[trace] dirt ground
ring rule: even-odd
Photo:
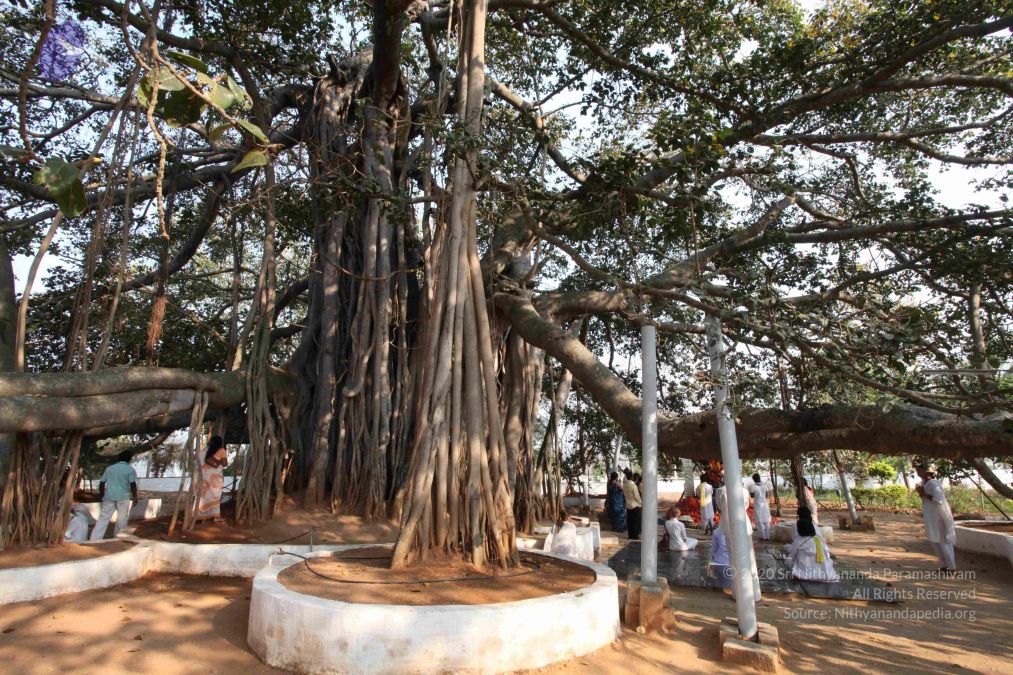
[[[17,548],[0,551],[0,569],[6,569],[20,567],[43,565],[94,558],[120,552],[131,548],[134,544],[130,542],[118,541],[110,541],[94,544],[65,544],[59,547],[33,548]]]
[[[317,558],[309,560],[310,570],[305,564],[293,565],[279,575],[279,580],[285,587],[301,593],[349,602],[372,604],[438,605],[443,604],[481,604],[516,601],[577,590],[594,582],[596,575],[585,567],[557,560],[521,554],[522,569],[499,574],[494,570],[482,572],[459,560],[430,561],[394,571],[389,569],[391,550],[377,547],[351,551],[334,558]],[[362,580],[398,581],[398,585],[362,583]],[[356,581],[356,583],[338,583],[317,575]],[[438,581],[455,578],[468,579],[459,581]],[[415,579],[422,580],[417,584],[404,583]]]
[[[839,532],[832,551],[853,565],[893,584],[907,598],[900,604],[824,601],[768,594],[758,609],[760,619],[777,625],[781,635],[782,673],[840,672],[859,673],[1013,673],[1013,573],[1006,559],[957,552],[961,577],[933,578],[938,564],[923,536],[920,520],[911,516],[876,513],[877,532]],[[245,638],[251,580],[168,576],[151,576],[120,587],[0,607],[0,652],[5,672],[32,673],[76,672],[87,673],[272,673],[246,647]],[[733,601],[717,590],[676,588],[672,593],[677,629],[665,634],[643,635],[624,629],[620,641],[589,655],[534,672],[543,673],[661,673],[684,672],[724,673],[738,670],[719,661],[717,629],[719,618],[735,614]],[[827,522],[836,522],[837,513],[827,513]]]
[[[216,523],[207,522],[199,523],[193,531],[184,533],[177,528],[171,538],[166,535],[170,517],[164,515],[157,519],[137,523],[131,522],[138,537],[150,539],[181,541],[189,543],[290,543],[309,544],[311,530],[314,543],[340,544],[361,543],[392,543],[397,539],[398,525],[395,521],[369,522],[356,515],[334,515],[327,511],[308,512],[299,507],[291,497],[287,496],[279,506],[276,517],[270,521],[257,524],[250,528],[240,527],[228,522]]]

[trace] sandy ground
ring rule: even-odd
[[[95,544],[67,544],[57,547],[35,548],[17,548],[0,551],[0,569],[51,564],[99,557],[123,551],[132,547],[133,543],[121,541],[109,541]]]
[[[311,530],[314,543],[344,544],[361,543],[392,543],[396,540],[399,526],[395,521],[369,522],[356,515],[336,515],[324,510],[313,512],[308,512],[299,507],[291,497],[286,496],[279,507],[276,517],[270,521],[257,524],[251,528],[240,528],[229,522],[215,523],[207,522],[199,523],[193,531],[184,533],[177,528],[170,540],[191,543],[309,543]],[[163,516],[158,519],[131,523],[137,536],[144,538],[166,540],[170,516]]]
[[[782,639],[782,672],[917,673],[1013,673],[1013,572],[1005,559],[957,552],[961,578],[923,579],[939,566],[923,536],[920,520],[911,516],[876,513],[877,532],[840,532],[832,550],[853,566],[890,582],[908,599],[897,605],[856,602],[820,601],[769,594],[758,607],[760,619],[777,625]],[[0,652],[4,672],[33,673],[72,672],[95,673],[149,672],[156,673],[271,673],[246,647],[245,638],[250,580],[189,577],[151,576],[122,587],[0,607]],[[736,671],[719,660],[717,629],[719,618],[735,614],[733,601],[717,590],[675,588],[672,595],[677,629],[665,634],[641,635],[624,629],[621,639],[609,647],[570,662],[535,671],[541,673],[657,673],[690,672],[720,673]],[[964,614],[962,619],[933,618],[945,612]],[[826,514],[832,523],[839,514]]]
[[[308,561],[310,568],[305,564],[291,566],[279,575],[279,581],[289,589],[306,594],[349,602],[372,604],[438,605],[443,604],[481,604],[516,601],[577,590],[594,582],[596,575],[585,567],[557,560],[521,554],[522,570],[512,570],[502,573],[492,570],[481,571],[459,560],[430,561],[394,571],[389,568],[391,550],[377,547],[351,551],[334,558],[316,558]],[[396,584],[370,584],[361,582],[374,579],[400,582]],[[338,583],[317,575],[340,579],[353,580],[357,583]],[[420,579],[418,584],[404,583]],[[456,578],[460,581],[441,581]]]

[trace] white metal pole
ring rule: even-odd
[[[739,632],[744,639],[752,638],[757,632],[755,603],[750,554],[753,545],[747,529],[742,480],[742,474],[734,420],[728,402],[727,366],[725,360],[725,347],[719,318],[708,315],[706,319],[708,351],[714,390],[716,414],[724,473],[724,479],[726,491],[727,513],[722,515],[722,523],[726,518],[732,529],[725,534],[734,542],[730,548],[734,558],[732,562],[735,568],[734,584]]]
[[[656,330],[653,325],[645,323],[642,327],[642,387],[643,391],[642,416],[642,452],[643,484],[641,526],[641,580],[646,583],[655,583],[657,579],[657,518],[658,510],[657,487],[658,460],[657,455],[657,375],[656,352]]]

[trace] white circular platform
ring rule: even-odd
[[[252,650],[270,666],[299,672],[320,673],[378,673],[469,672],[494,673],[539,667],[587,654],[613,642],[620,632],[617,577],[609,567],[552,554],[538,553],[586,566],[596,572],[596,582],[572,592],[499,604],[414,606],[347,603],[303,594],[287,589],[278,580],[279,573],[300,560],[287,556],[272,556],[270,565],[254,577],[247,641]]]
[[[771,531],[771,539],[776,542],[791,543],[795,531],[796,521],[783,521],[772,526]],[[834,531],[832,527],[828,525],[816,525],[820,535],[827,544],[834,544]]]
[[[1000,557],[1005,557],[1013,566],[1013,536],[1004,532],[985,530],[967,526],[978,523],[993,523],[1002,521],[958,521],[955,526],[956,541],[955,546],[958,550],[980,553]]]

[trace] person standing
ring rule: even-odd
[[[127,527],[131,505],[137,503],[137,474],[130,465],[131,453],[121,452],[116,462],[105,469],[100,482],[99,492],[102,501],[100,515],[98,520],[92,531],[90,541],[103,540],[114,511],[117,516],[115,531],[117,535]]]
[[[634,473],[627,467],[624,471],[626,478],[623,485],[623,491],[626,503],[628,526],[628,538],[631,540],[639,539],[641,530],[642,503],[639,489],[634,479]]]
[[[608,491],[609,495],[608,499],[609,515],[613,531],[619,532],[627,530],[627,522],[626,503],[625,499],[622,479],[620,479],[618,472],[612,472],[610,478]]]
[[[943,489],[936,477],[935,467],[917,463],[916,470],[922,482],[915,488],[922,500],[922,509],[926,535],[940,561],[942,571],[956,571],[954,546],[955,542],[955,533],[953,516]]]
[[[216,522],[221,520],[221,502],[224,485],[224,467],[228,464],[226,451],[222,437],[213,435],[210,440],[205,460],[201,468],[201,479],[197,505],[197,520],[211,520]]]
[[[766,494],[766,489],[759,474],[756,473],[752,475],[753,482],[748,489],[753,498],[753,504],[754,518],[757,532],[760,540],[769,540],[770,536],[771,514]]]
[[[704,534],[710,534],[714,529],[714,515],[713,486],[705,474],[702,474],[698,491],[698,495],[700,504],[701,524]]]

